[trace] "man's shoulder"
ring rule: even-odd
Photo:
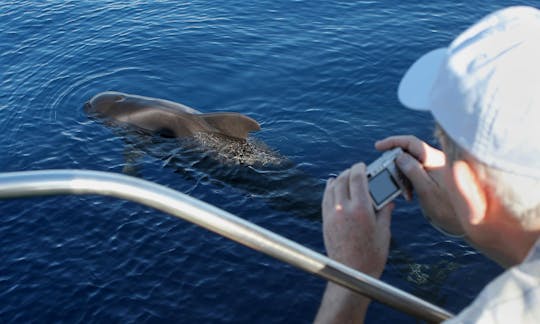
[[[526,323],[536,323],[540,322],[540,239],[531,250],[524,262],[507,270],[486,286],[472,304],[466,308],[448,323],[505,323],[509,322]]]

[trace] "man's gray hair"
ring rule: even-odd
[[[500,200],[501,204],[521,223],[524,228],[531,229],[537,229],[540,225],[540,180],[532,177],[519,175],[491,167],[480,161],[463,149],[452,139],[448,136],[439,124],[436,125],[435,135],[441,144],[446,155],[447,163],[451,164],[455,161],[464,160],[470,163],[483,183],[489,186]]]

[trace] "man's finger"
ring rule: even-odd
[[[391,218],[392,212],[395,206],[394,203],[389,203],[380,210],[377,214],[376,220],[377,222],[377,226],[381,228],[389,228],[391,223]]]
[[[415,190],[420,194],[427,192],[432,188],[432,180],[423,167],[422,164],[410,155],[406,153],[402,153],[396,160],[396,164],[401,171],[410,181]]]
[[[335,202],[339,204],[342,204],[349,200],[350,200],[349,183],[350,169],[346,169],[348,170],[343,171],[335,181],[336,182],[332,185],[334,186]]]
[[[322,204],[323,209],[326,208],[334,208],[335,202],[334,195],[333,184],[335,181],[335,179],[330,177],[327,181],[323,197]]]
[[[377,150],[388,150],[396,147],[400,147],[411,154],[417,159],[423,163],[426,159],[426,153],[424,145],[423,147],[423,142],[416,137],[411,135],[402,135],[398,136],[392,136],[376,142],[375,146]]]
[[[412,155],[426,167],[431,168],[444,166],[445,162],[445,156],[443,152],[433,147],[411,135],[405,135],[401,136],[392,136],[377,142],[375,144],[376,149],[381,150],[387,150],[396,147],[400,147]]]
[[[351,199],[355,199],[361,201],[362,204],[371,204],[369,197],[369,191],[366,173],[366,167],[364,163],[356,163],[351,169],[351,173],[349,181],[349,188],[351,196]]]

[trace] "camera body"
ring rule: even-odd
[[[409,181],[404,177],[395,165],[395,159],[403,152],[401,148],[396,148],[385,152],[380,157],[369,165],[366,170],[368,181],[369,193],[374,206],[375,210],[379,210],[395,198],[400,194],[405,195],[411,188]]]

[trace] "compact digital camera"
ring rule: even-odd
[[[410,183],[401,173],[395,165],[395,160],[403,151],[399,148],[395,148],[391,150],[384,152],[383,155],[369,165],[366,170],[370,195],[374,206],[376,210],[380,210],[384,206],[395,198],[400,194],[405,195],[410,188]]]

